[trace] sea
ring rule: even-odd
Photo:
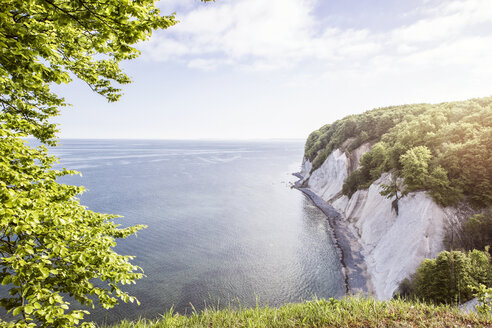
[[[149,226],[137,235],[117,242],[117,253],[136,256],[132,263],[144,268],[145,277],[132,286],[123,288],[139,299],[141,305],[123,303],[110,310],[95,308],[87,319],[100,323],[114,323],[124,319],[153,318],[170,311],[187,314],[207,308],[273,306],[319,298],[342,297],[346,291],[342,267],[330,227],[324,214],[302,193],[291,186],[298,179],[291,174],[300,170],[304,146],[304,140],[242,141],[109,140],[67,140],[60,140],[60,145],[49,151],[60,159],[59,166],[80,171],[82,176],[64,177],[61,182],[85,186],[87,191],[80,196],[81,203],[94,211],[122,215],[116,221],[124,226],[142,224]]]

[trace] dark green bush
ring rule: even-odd
[[[436,259],[428,259],[424,260],[412,278],[403,282],[400,288],[405,294],[415,298],[439,304],[453,304],[465,302],[473,298],[474,292],[474,288],[482,284],[488,287],[492,286],[492,270],[491,257],[488,251],[473,250],[468,252],[456,251],[444,251],[439,254]]]

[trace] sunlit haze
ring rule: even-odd
[[[410,103],[451,101],[491,95],[492,57],[492,0],[407,0],[344,1],[332,0],[221,0],[204,4],[197,0],[164,0],[158,3],[163,14],[176,13],[180,23],[170,29],[156,32],[149,41],[138,46],[142,53],[139,58],[122,65],[133,80],[132,84],[123,86],[124,94],[120,102],[110,104],[80,81],[54,88],[74,106],[63,110],[59,120],[62,138],[231,139],[304,138],[313,130],[343,117],[377,107]]]

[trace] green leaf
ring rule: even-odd
[[[50,273],[49,271],[50,270],[44,267],[43,267],[39,269],[41,270],[40,271],[43,277],[44,278],[48,278]]]
[[[27,314],[31,314],[33,310],[33,306],[32,306],[29,304],[24,307],[24,312]]]
[[[1,283],[2,285],[6,285],[10,283],[12,279],[11,275],[8,275],[4,277]]]
[[[18,307],[17,307],[14,309],[12,314],[14,315],[12,316],[16,316],[21,313],[21,312],[23,308],[24,307],[20,306]]]

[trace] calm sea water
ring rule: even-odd
[[[64,178],[64,182],[86,186],[88,190],[81,198],[81,202],[92,210],[125,216],[120,220],[124,225],[145,224],[149,227],[134,237],[119,241],[117,248],[119,253],[135,255],[134,263],[142,267],[147,277],[127,289],[141,301],[141,307],[131,304],[123,304],[110,310],[94,309],[90,319],[100,322],[115,322],[124,318],[133,319],[140,317],[154,318],[172,308],[179,313],[189,313],[193,307],[198,310],[208,306],[234,306],[277,305],[320,297],[340,297],[345,291],[340,262],[324,215],[300,192],[289,187],[295,179],[290,173],[298,171],[303,152],[303,142],[253,142],[65,140],[52,152],[60,158],[63,167],[82,171],[83,177]]]

